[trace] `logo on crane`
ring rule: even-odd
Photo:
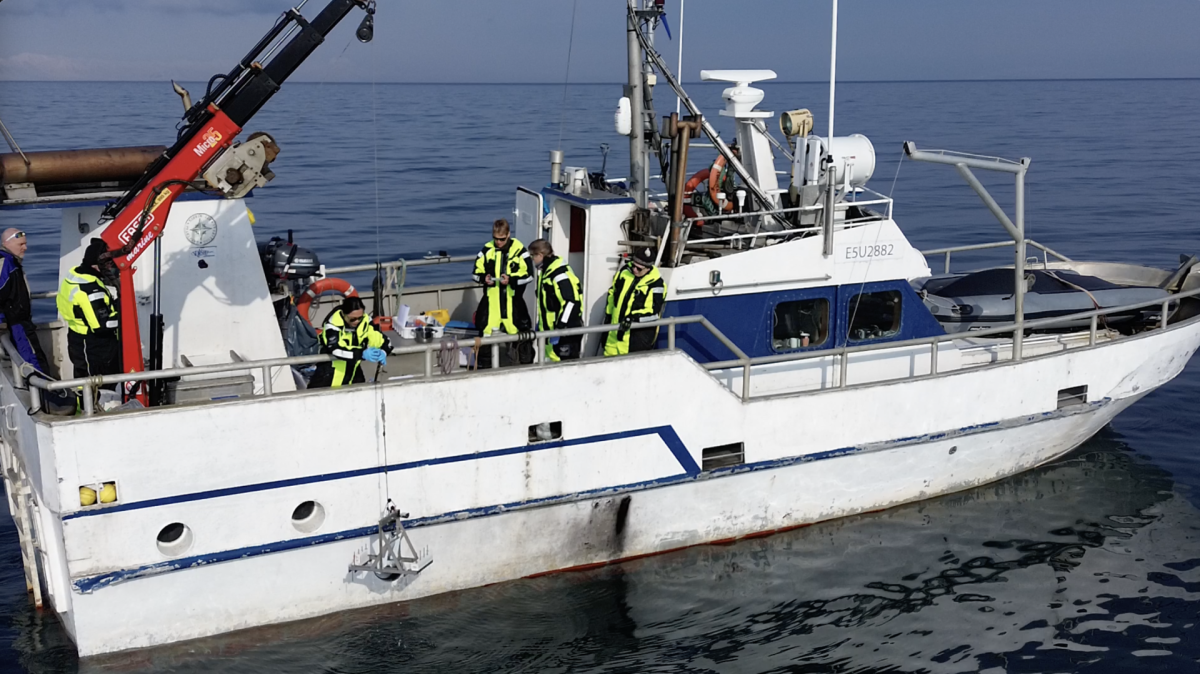
[[[199,157],[203,157],[208,150],[217,146],[224,136],[218,131],[214,129],[210,129],[203,134],[199,143],[193,148],[193,152]]]

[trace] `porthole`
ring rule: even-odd
[[[312,500],[308,500],[297,505],[292,514],[291,519],[292,524],[295,529],[303,533],[311,533],[315,531],[323,524],[325,517],[325,510],[321,504]]]
[[[189,550],[193,542],[193,534],[189,527],[178,522],[165,525],[158,533],[156,542],[161,553],[170,557],[178,556]]]

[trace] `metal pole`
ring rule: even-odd
[[[1025,271],[1024,267],[1026,247],[1025,242],[1025,206],[1024,179],[1027,160],[1022,159],[1022,170],[1016,174],[1015,225],[1017,236],[1014,259],[1015,267],[1014,309],[1015,325],[1013,341],[1013,360],[1018,361],[1022,359],[1022,353],[1024,322]]]
[[[944,273],[949,275],[951,268],[951,251],[945,251],[944,268]]]
[[[826,166],[827,188],[825,206],[823,256],[828,257],[833,254],[834,204],[836,190],[834,178],[835,170],[832,160],[832,143],[834,136],[836,73],[838,0],[832,0],[831,43],[829,101],[828,134],[826,144]]]
[[[273,384],[271,376],[271,366],[267,365],[262,368],[263,384],[264,396],[273,396]]]
[[[823,255],[827,257],[833,255],[833,246],[835,210],[836,187],[834,182],[835,172],[832,161],[826,161],[826,168],[827,188],[824,209],[823,244]]]
[[[939,344],[937,341],[931,342],[931,369],[930,373],[932,375],[938,375],[938,366]]]
[[[673,351],[676,349],[676,323],[671,323],[668,327],[668,350]]]
[[[428,379],[432,378],[433,369],[432,366],[432,347],[427,346],[423,353],[424,359],[424,378]]]
[[[836,73],[837,36],[838,0],[832,0],[831,56],[830,61],[829,115],[828,124],[828,145],[827,150],[831,151],[834,134],[834,119],[835,97]]]
[[[746,358],[743,362],[743,373],[742,392],[741,397],[743,402],[747,402],[750,397],[750,386],[751,364],[750,359]]]
[[[676,72],[680,73],[680,77],[682,77],[683,36],[684,34],[684,6],[685,0],[680,0],[679,22],[678,31],[679,36],[678,41],[678,56]],[[682,104],[682,98],[677,95],[676,115],[680,113]]]
[[[629,0],[629,11],[627,15],[627,38],[628,80],[626,92],[629,99],[631,113],[629,190],[635,201],[636,206],[643,209],[647,207],[647,190],[643,178],[645,171],[643,132],[645,124],[643,108],[642,55],[638,34],[635,0]]]
[[[82,388],[83,402],[83,412],[84,416],[90,416],[94,414],[94,408],[93,389],[91,384],[84,384]]]
[[[1094,346],[1097,338],[1098,316],[1093,315],[1090,320],[1088,346]]]

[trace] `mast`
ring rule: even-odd
[[[630,147],[629,193],[634,199],[637,207],[643,209],[647,207],[647,192],[645,180],[646,168],[644,131],[645,125],[643,106],[643,60],[641,48],[638,38],[638,13],[635,4],[638,0],[629,0],[629,11],[627,15],[628,80],[625,94],[629,98],[631,115]]]
[[[834,123],[836,76],[837,28],[838,0],[832,0],[832,14],[829,101],[828,134],[826,141],[825,167],[826,171],[826,189],[824,213],[823,240],[823,256],[828,257],[833,254],[833,244],[834,232],[836,187],[834,183],[835,169],[833,164],[832,145],[834,134]]]

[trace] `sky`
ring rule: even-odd
[[[1200,77],[1200,0],[842,0],[839,7],[839,81],[982,79],[1157,78]],[[293,77],[296,81],[461,82],[616,82],[625,79],[624,0],[379,0],[374,42],[363,46],[352,39],[360,14],[352,13]],[[290,0],[0,0],[0,80],[198,81],[228,70],[268,29]],[[700,68],[772,68],[782,81],[827,81],[831,0],[685,0],[684,81],[697,81]],[[658,47],[675,64],[679,44],[658,30]],[[313,17],[328,0],[311,0],[302,12]],[[679,0],[665,0],[673,24],[678,22]]]

